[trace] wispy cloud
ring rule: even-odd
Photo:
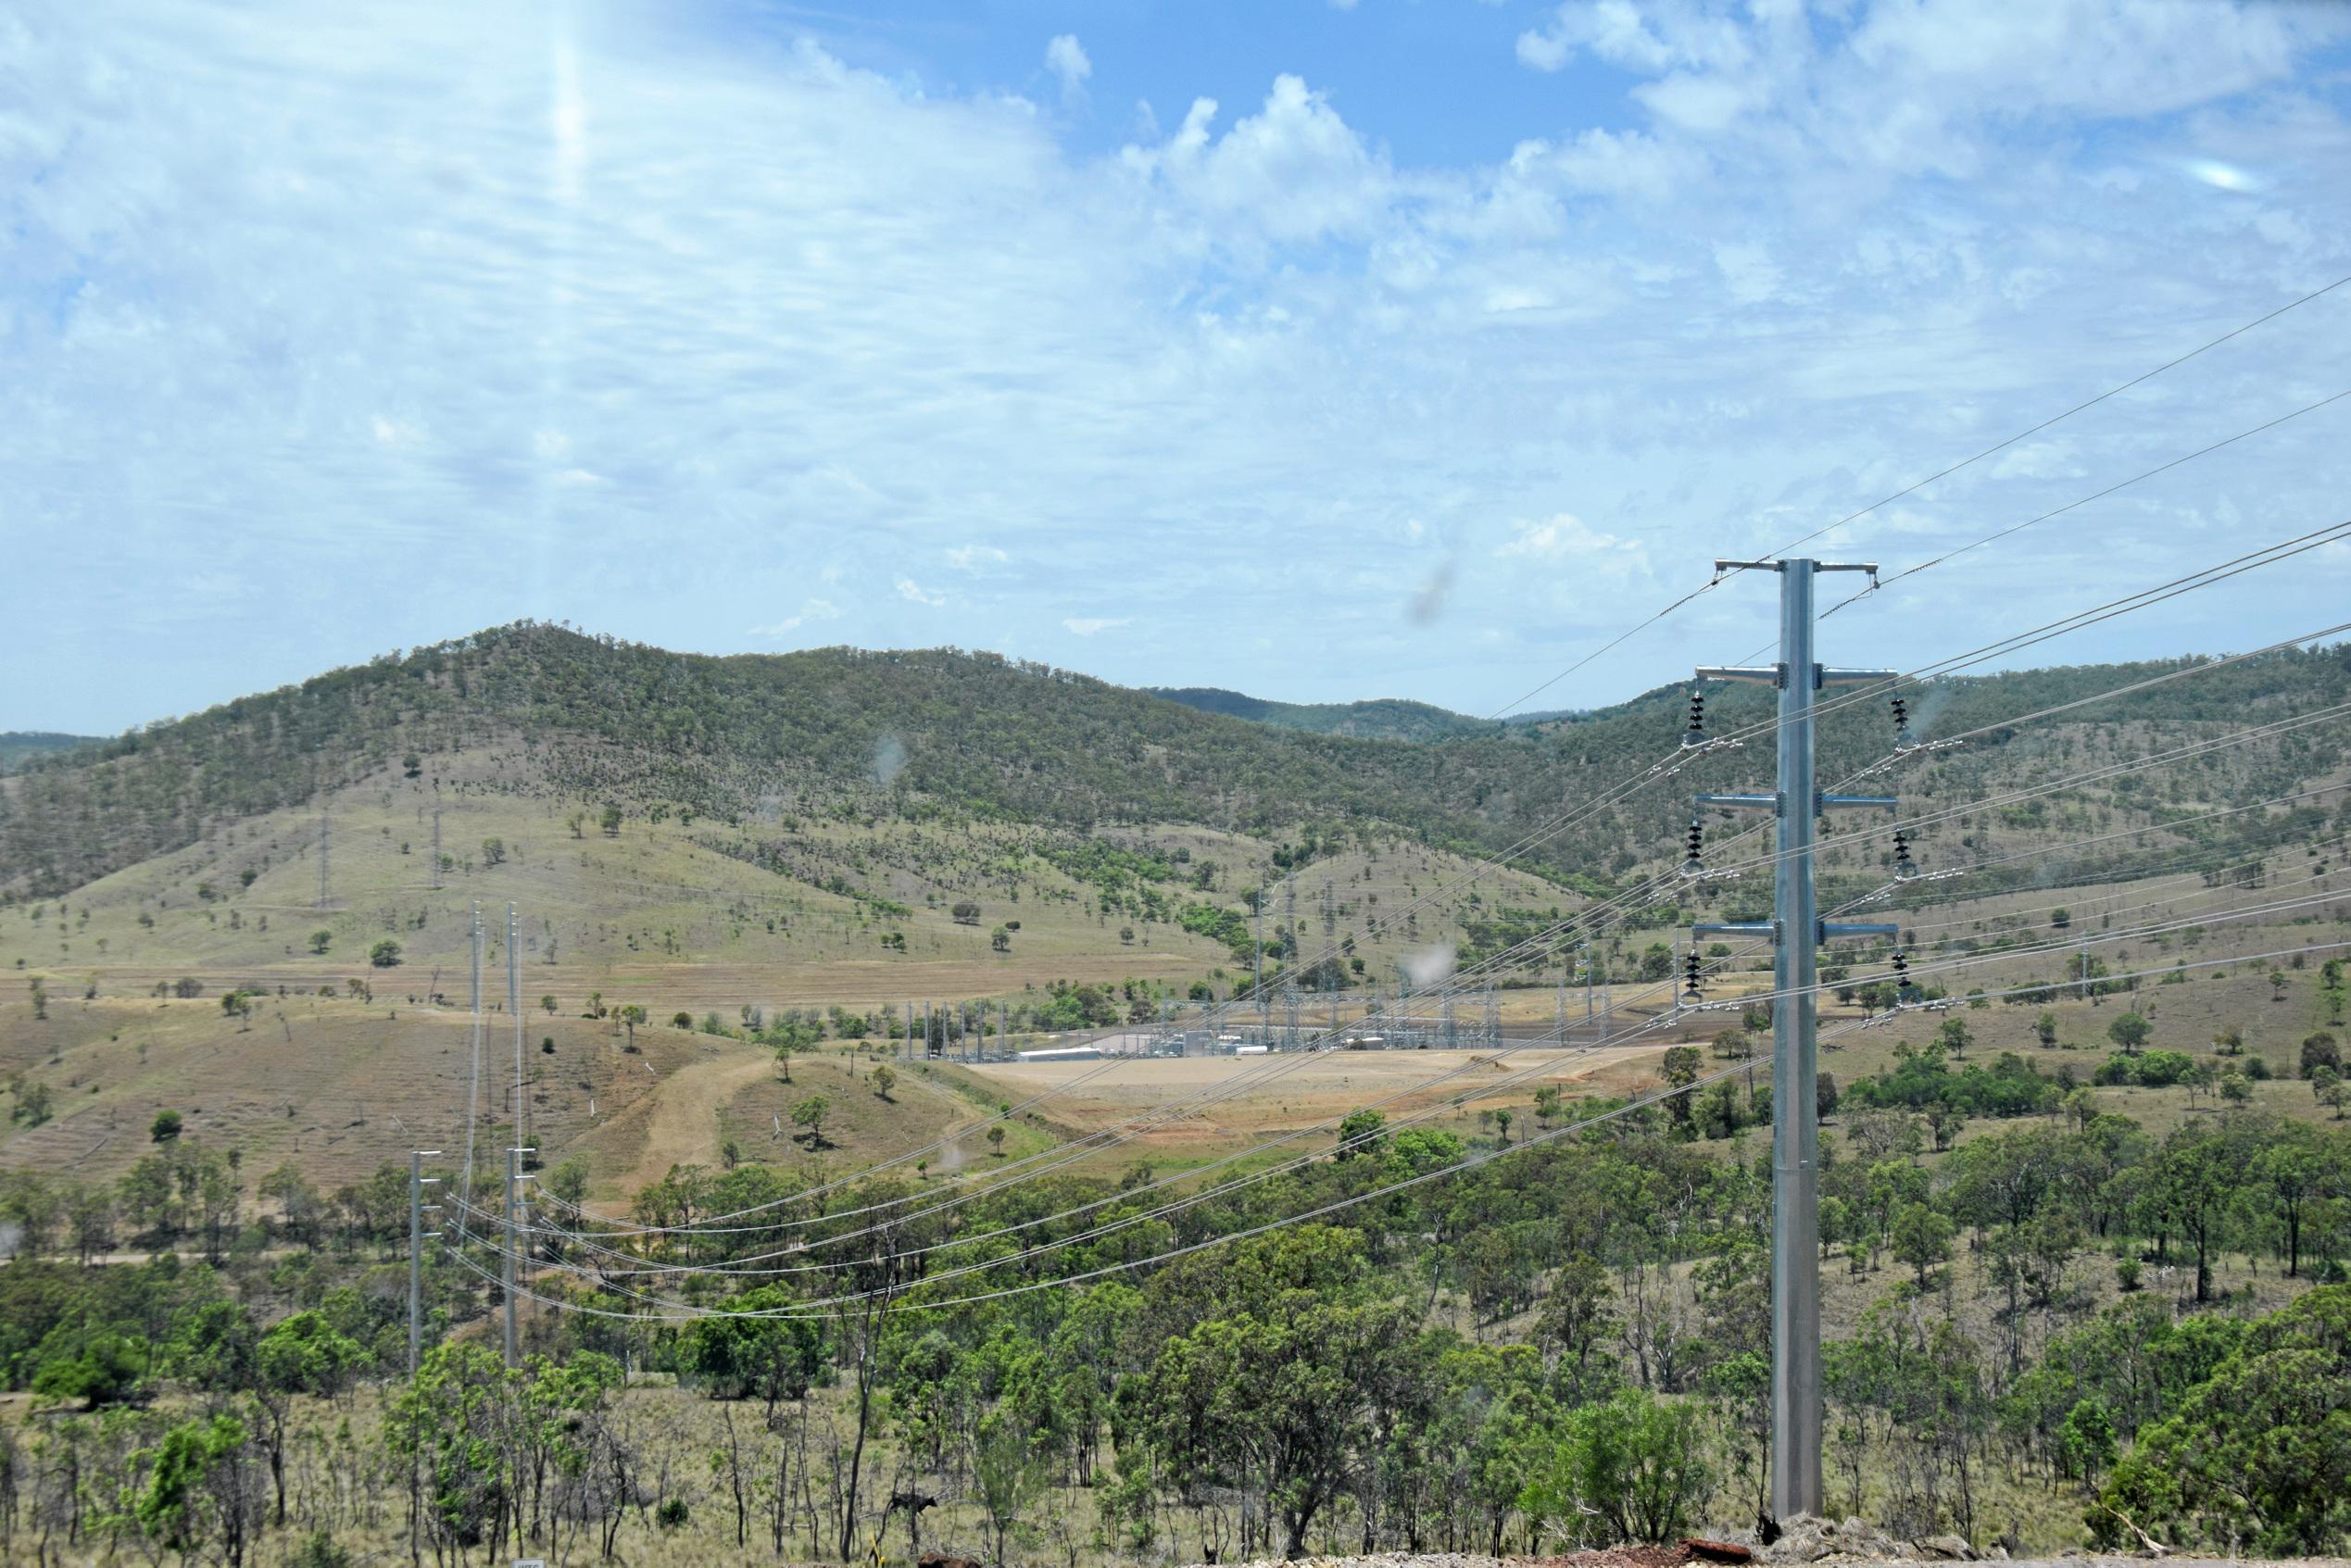
[[[1076,635],[1089,637],[1105,631],[1125,626],[1130,623],[1130,618],[1067,618],[1062,623],[1066,630]]]
[[[772,638],[788,635],[809,622],[836,621],[840,618],[842,611],[836,604],[823,598],[810,598],[793,614],[769,624],[748,628],[746,634],[754,637]]]
[[[1082,94],[1093,69],[1091,61],[1075,34],[1062,34],[1050,39],[1045,54],[1046,67],[1059,81],[1064,97],[1075,97]]]
[[[1572,514],[1561,513],[1540,522],[1515,522],[1511,536],[1494,549],[1497,559],[1522,559],[1553,563],[1575,562],[1582,571],[1619,579],[1646,567],[1646,554],[1638,543],[1591,529]]]
[[[999,548],[982,545],[967,545],[948,549],[945,553],[948,563],[960,571],[975,573],[989,566],[1008,563],[1011,558],[1007,552]]]
[[[895,586],[899,596],[908,601],[930,607],[943,607],[949,603],[948,596],[944,594],[925,590],[911,579],[902,577],[897,580]]]

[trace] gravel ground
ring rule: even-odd
[[[1675,1568],[1696,1559],[1679,1548],[1620,1548],[1557,1556],[1497,1558],[1479,1554],[1389,1552],[1370,1555],[1283,1560],[1264,1559],[1224,1568]],[[2282,1560],[2227,1559],[2194,1556],[2120,1555],[2069,1551],[2052,1557],[2013,1559],[2015,1568],[2144,1568],[2158,1562],[2165,1568],[2351,1568],[2351,1560],[2333,1558]],[[1948,1568],[1952,1558],[1922,1554],[1875,1556],[1842,1553],[1808,1561],[1836,1563],[1866,1563],[1892,1568]],[[1767,1549],[1758,1555],[1758,1563],[1808,1560],[1779,1558]]]

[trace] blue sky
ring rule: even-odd
[[[1711,558],[1768,550],[2351,270],[2351,15],[2342,6],[2058,0],[1075,3],[303,6],[287,0],[30,0],[0,25],[0,526],[17,581],[0,727],[107,732],[524,615],[719,654],[837,644],[988,647],[1134,684],[1215,684],[1302,701],[1398,695],[1491,712],[1702,581]],[[2345,399],[1905,583],[1833,622],[1826,658],[1910,666],[2351,513],[2351,401]],[[2351,286],[1840,531],[1820,550],[1906,565],[2351,387]],[[2351,553],[2324,554],[2035,652],[2051,662],[2244,647],[2341,619]],[[1544,694],[1539,707],[1603,702],[1750,652],[1772,625],[1764,587],[1716,591]]]

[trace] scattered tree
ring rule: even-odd
[[[2135,1055],[2143,1048],[2152,1033],[2152,1026],[2144,1017],[2134,1010],[2120,1014],[2111,1021],[2106,1031],[2109,1038],[2127,1054]]]

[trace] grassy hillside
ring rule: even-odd
[[[862,1014],[913,997],[1009,997],[1037,1013],[1059,982],[1113,987],[1123,1011],[1205,985],[1222,998],[1246,979],[1261,888],[1276,961],[1320,953],[1326,883],[1351,990],[1390,982],[1406,952],[1449,944],[1467,961],[1509,947],[1579,905],[1678,863],[1691,791],[1756,785],[1769,759],[1760,746],[1679,754],[1677,690],[1546,724],[1412,743],[1287,732],[1050,670],[956,652],[689,659],[527,624],[331,675],[85,749],[35,760],[0,784],[0,962],[67,990],[140,996],[191,975],[210,989],[374,982],[406,995],[450,994],[464,962],[469,903],[491,909],[493,968],[503,963],[502,903],[521,905],[526,993],[571,1009],[594,991],[655,1010],[841,1006]],[[2346,822],[2339,795],[2205,822],[2206,813],[2344,781],[2340,728],[2328,726],[1953,815],[1920,831],[1915,853],[1928,872],[1974,871],[1969,892],[2096,885],[2190,861],[2257,881],[2271,850]],[[1989,729],[1962,745],[1911,753],[1871,777],[1919,816],[2324,707],[2351,694],[2343,648],[2249,660],[2036,723],[2007,721],[2184,664],[2064,668],[1939,683],[1914,703],[1925,740]],[[1692,914],[1759,915],[1761,880],[1672,881],[1603,947],[1612,971]],[[1840,815],[1824,843],[1824,898],[1832,904],[1884,884],[1892,857]],[[1892,731],[1874,702],[1833,716],[1820,741],[1824,781],[1885,759]],[[1718,735],[1764,716],[1768,694],[1736,687],[1711,705]],[[1510,874],[1466,884],[1474,858],[1504,844],[1523,848]],[[1755,852],[1722,841],[1749,823],[1718,817],[1709,829],[1712,864]],[[1563,956],[1539,946],[1515,977],[1544,981]],[[1923,883],[1893,899],[1913,909],[1942,894]],[[1604,811],[1587,803],[1624,784],[1637,786]],[[383,941],[400,945],[396,965],[369,962]]]

